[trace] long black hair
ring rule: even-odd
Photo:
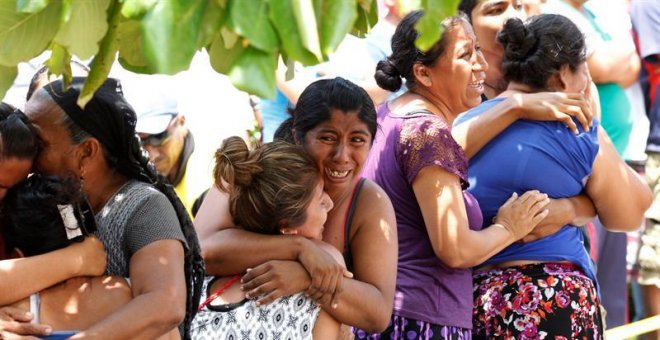
[[[123,175],[129,178],[151,184],[168,198],[175,210],[188,246],[185,250],[185,271],[187,290],[186,317],[180,329],[182,338],[188,339],[190,323],[194,317],[199,301],[204,273],[204,264],[198,239],[188,213],[169,182],[159,173],[149,161],[139,142],[135,129],[137,119],[136,114],[124,97],[118,80],[109,78],[103,83],[83,109],[76,104],[86,78],[74,77],[68,89],[63,89],[62,79],[46,85],[44,89],[50,97],[65,113],[65,125],[69,130],[74,143],[80,143],[76,140],[88,135],[97,139],[103,147],[104,155],[110,166]]]

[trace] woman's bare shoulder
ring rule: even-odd
[[[357,200],[356,205],[353,225],[361,226],[370,223],[379,223],[379,221],[384,221],[393,225],[395,225],[394,210],[388,195],[378,184],[368,179],[366,179]]]

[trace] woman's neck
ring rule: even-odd
[[[95,214],[99,212],[113,195],[128,181],[128,178],[114,171],[109,171],[108,175],[94,179],[89,180],[85,177],[85,183],[83,183],[83,188],[88,197],[90,205]]]
[[[527,85],[519,83],[514,82],[510,82],[505,91],[500,94],[499,96],[508,96],[512,94],[537,92],[531,87]]]
[[[403,105],[407,106],[420,107],[429,111],[445,120],[450,127],[453,123],[453,121],[460,112],[455,112],[441,99],[430,91],[423,88],[419,88],[408,92],[411,94],[411,98]]]

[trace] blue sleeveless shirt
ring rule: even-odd
[[[484,220],[486,225],[495,217],[500,206],[516,191],[519,195],[526,191],[536,189],[547,194],[552,198],[566,198],[578,195],[582,192],[589,177],[595,157],[599,149],[597,131],[599,122],[594,122],[594,127],[585,133],[578,122],[579,135],[575,136],[563,123],[518,120],[497,136],[469,161],[468,175],[470,184],[469,190],[477,199],[482,210]],[[551,262],[566,261],[577,264],[596,285],[595,271],[584,245],[583,235],[578,227],[567,225],[555,234],[529,243],[513,243],[483,264],[492,264],[516,260],[533,260]],[[458,117],[453,125],[459,125],[478,116],[505,99],[497,98],[485,102]]]

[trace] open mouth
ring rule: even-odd
[[[325,168],[326,172],[330,178],[342,179],[347,177],[350,172],[350,170],[341,171],[339,170],[334,170],[327,168]]]
[[[472,82],[468,84],[468,85],[477,89],[478,90],[482,90],[483,88],[484,80],[477,80],[479,81]]]

